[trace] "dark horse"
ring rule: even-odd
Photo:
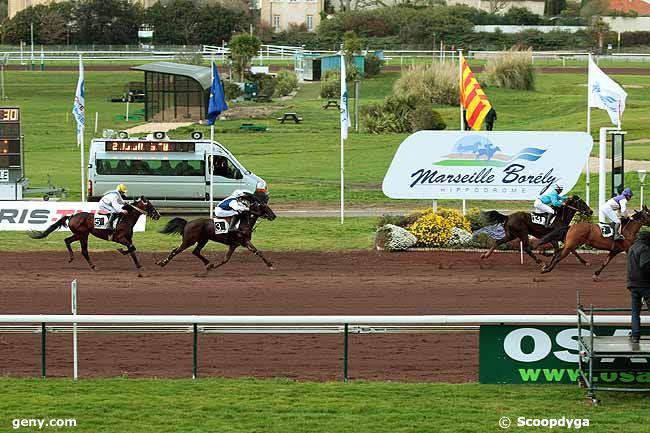
[[[593,277],[594,281],[598,281],[600,274],[603,270],[615,256],[622,252],[626,252],[634,242],[637,234],[642,226],[646,225],[650,225],[650,211],[645,205],[641,211],[636,211],[632,217],[623,221],[621,232],[625,239],[616,242],[612,237],[607,238],[603,237],[600,229],[599,224],[581,223],[559,228],[550,233],[539,241],[542,242],[557,242],[564,239],[564,246],[560,251],[556,251],[550,263],[542,268],[542,273],[550,272],[563,259],[571,252],[573,252],[581,245],[586,244],[597,249],[610,251],[607,258],[598,270],[594,273]]]
[[[238,230],[222,234],[216,234],[213,220],[209,218],[196,219],[189,222],[181,218],[175,218],[169,221],[160,232],[166,234],[182,234],[181,244],[170,252],[168,256],[156,264],[163,267],[177,255],[191,246],[197,244],[192,253],[204,263],[206,273],[210,270],[221,266],[229,261],[236,248],[243,246],[261,258],[269,268],[273,269],[272,264],[251,242],[252,235],[257,221],[260,217],[271,221],[275,219],[276,215],[267,204],[256,200],[250,196],[252,203],[249,211],[242,212]],[[201,251],[209,240],[227,245],[229,248],[221,262],[217,265],[211,264],[209,260],[201,255]]]
[[[94,229],[94,213],[83,212],[69,216],[64,216],[44,231],[34,231],[28,232],[29,236],[35,239],[41,239],[63,226],[68,226],[73,235],[64,240],[69,253],[69,262],[72,262],[74,258],[71,244],[76,241],[80,241],[82,254],[92,269],[96,269],[88,254],[88,238],[90,234],[104,240],[109,240],[125,246],[126,250],[119,248],[118,251],[123,255],[130,254],[138,271],[138,276],[142,276],[140,270],[142,266],[135,253],[136,249],[132,242],[133,228],[141,215],[145,214],[155,220],[159,219],[160,215],[153,205],[143,196],[123,208],[128,212],[121,216],[117,223],[111,240],[108,229]]]
[[[560,209],[556,211],[556,217],[551,226],[547,227],[532,222],[530,212],[518,212],[508,215],[504,215],[496,211],[491,211],[484,213],[486,220],[492,224],[503,223],[505,232],[505,236],[495,242],[489,250],[480,257],[486,260],[493,252],[497,246],[518,238],[522,243],[525,252],[534,259],[537,264],[541,264],[541,260],[533,253],[533,250],[529,243],[529,234],[538,239],[560,227],[569,225],[577,211],[590,217],[593,213],[592,209],[579,197],[574,195],[566,200],[564,204]],[[575,253],[576,258],[586,266],[587,262]],[[556,250],[558,249],[557,241],[553,241],[553,245]],[[541,241],[538,245],[542,245]]]

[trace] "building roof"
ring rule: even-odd
[[[183,76],[191,78],[198,82],[206,90],[210,88],[212,79],[211,69],[207,67],[167,62],[155,62],[133,67],[129,69],[150,72],[154,72],[173,75]]]
[[[612,10],[628,12],[634,11],[641,15],[650,15],[650,0],[609,0],[609,9]]]

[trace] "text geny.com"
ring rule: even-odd
[[[45,427],[53,427],[57,428],[64,427],[76,427],[77,424],[76,419],[12,419],[12,425],[13,429],[18,429],[22,427],[37,427],[39,430]]]

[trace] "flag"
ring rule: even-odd
[[[208,107],[207,120],[207,125],[213,125],[221,112],[226,111],[228,107],[225,100],[224,92],[216,64],[212,61],[212,79],[211,90]]]
[[[79,57],[79,76],[75,94],[73,106],[72,113],[77,123],[77,132],[78,144],[79,142],[79,135],[81,134],[85,124],[85,120],[84,81],[84,72],[82,60],[81,55]]]
[[[595,63],[591,58],[589,58],[588,75],[588,85],[589,89],[588,96],[588,109],[593,107],[606,110],[612,123],[616,125],[620,125],[621,117],[625,108],[627,94],[621,86],[603,72]]]
[[[341,55],[341,77],[340,100],[340,110],[341,136],[342,141],[348,138],[348,129],[351,125],[348,107],[348,95],[346,83],[346,72],[345,59],[343,55]]]
[[[459,87],[460,91],[460,100],[462,107],[466,110],[465,114],[467,124],[474,130],[480,130],[483,122],[487,114],[492,107],[481,87],[465,60],[461,52],[460,56],[461,68],[460,83]]]

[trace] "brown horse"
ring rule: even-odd
[[[539,264],[543,262],[535,255],[529,241],[529,234],[538,239],[548,234],[561,227],[569,225],[577,211],[590,217],[593,213],[592,209],[579,197],[574,195],[566,200],[564,205],[558,211],[557,215],[550,228],[532,222],[530,212],[518,212],[508,215],[504,215],[496,211],[485,212],[484,215],[487,221],[493,224],[503,223],[505,232],[505,236],[494,243],[488,251],[481,256],[481,259],[486,259],[491,255],[498,245],[517,239],[521,241],[525,252]],[[577,259],[584,265],[588,263],[576,253],[574,253]],[[556,250],[559,248],[556,240],[553,244]],[[540,241],[539,245],[543,245]]]
[[[556,265],[570,253],[575,251],[581,245],[586,244],[597,249],[610,251],[607,258],[600,268],[594,273],[593,277],[594,281],[598,281],[600,274],[603,270],[615,256],[622,252],[626,252],[634,242],[637,234],[642,226],[650,225],[650,211],[645,205],[641,211],[636,211],[631,218],[623,221],[621,232],[625,239],[620,241],[616,241],[612,238],[606,238],[602,236],[599,224],[581,223],[558,229],[541,239],[540,242],[555,242],[564,239],[564,246],[560,251],[556,251],[550,263],[542,268],[542,273],[546,273],[552,271]]]
[[[141,278],[141,265],[135,253],[136,249],[132,242],[133,228],[141,215],[145,214],[155,220],[159,219],[160,215],[153,205],[145,197],[141,197],[132,203],[125,205],[126,214],[122,215],[116,225],[112,238],[108,229],[94,229],[94,213],[83,212],[69,216],[64,216],[44,231],[34,231],[28,232],[29,236],[35,239],[41,239],[63,226],[68,226],[73,235],[66,238],[65,242],[69,255],[69,263],[74,259],[71,243],[80,241],[82,254],[88,263],[91,269],[96,269],[88,254],[88,238],[90,234],[98,238],[111,241],[126,246],[126,250],[119,248],[118,251],[123,255],[130,254]]]
[[[252,202],[249,211],[242,212],[238,230],[222,234],[216,234],[213,220],[209,218],[196,219],[189,222],[181,218],[175,218],[169,221],[160,232],[166,234],[182,234],[182,242],[177,248],[173,249],[167,257],[156,264],[163,267],[184,250],[196,244],[192,253],[201,260],[205,267],[206,274],[212,269],[220,267],[229,261],[236,248],[243,246],[262,259],[267,266],[272,270],[273,266],[251,242],[252,235],[257,221],[260,217],[271,221],[275,219],[276,215],[266,203],[258,201],[251,194],[249,198]],[[229,248],[220,264],[211,264],[209,260],[201,255],[201,251],[209,240],[227,245]]]

